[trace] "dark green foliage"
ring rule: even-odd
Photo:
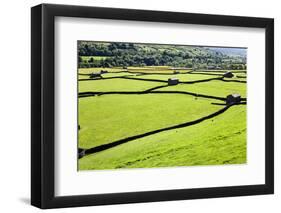
[[[246,55],[241,54],[237,54],[237,47],[234,52],[231,52],[230,48],[211,48],[194,46],[172,45],[143,44],[125,43],[115,42],[109,43],[101,42],[79,41],[78,46],[79,68],[100,67],[109,67],[146,66],[163,66],[184,67],[196,69],[207,69],[210,67],[214,67],[211,69],[246,69]],[[82,56],[94,56],[87,60],[82,60]],[[105,57],[105,59],[97,60],[93,57],[101,57]],[[247,51],[244,48],[243,51]]]

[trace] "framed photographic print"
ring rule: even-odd
[[[51,208],[174,200],[267,194],[272,194],[274,190],[274,154],[273,150],[274,130],[274,20],[269,18],[244,17],[110,8],[43,4],[31,8],[32,70],[32,88],[31,193],[31,204],[41,208]]]

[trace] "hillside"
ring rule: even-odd
[[[208,48],[214,51],[219,52],[225,55],[231,56],[246,57],[247,55],[247,48],[229,48],[211,47],[213,48]]]
[[[246,53],[245,49],[237,48],[217,48],[194,46],[172,45],[148,44],[121,43],[114,42],[110,43],[106,42],[98,42],[78,41],[78,59],[80,68],[99,67],[115,67],[119,66],[123,67],[130,66],[163,66],[184,67],[196,69],[205,69],[209,67],[218,67],[222,69],[246,69]]]

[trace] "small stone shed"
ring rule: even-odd
[[[106,70],[102,70],[101,69],[100,74],[104,74],[109,72]]]
[[[102,78],[101,73],[91,73],[90,76],[90,78]]]
[[[168,81],[168,85],[177,85],[179,83],[179,79],[177,78],[169,78]]]
[[[227,96],[226,99],[226,104],[228,105],[238,103],[242,102],[241,101],[241,95],[239,94],[231,94]]]
[[[230,78],[231,78],[235,75],[231,72],[229,71],[225,73],[224,72],[223,77]]]

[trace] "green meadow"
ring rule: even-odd
[[[86,151],[85,156],[78,159],[78,170],[93,170],[137,168],[208,165],[242,164],[247,162],[246,119],[246,104],[240,105],[234,105],[228,108],[222,113],[197,123],[167,130],[162,129],[199,120],[225,108],[225,97],[230,94],[240,94],[242,98],[247,98],[246,79],[246,71],[232,71],[235,77],[227,79],[222,77],[226,70],[202,70],[194,71],[186,69],[177,69],[179,73],[175,74],[172,66],[151,66],[129,67],[91,68],[78,68],[78,93],[96,92],[101,94],[78,97],[78,118],[79,126],[78,147]],[[96,148],[105,147],[123,139],[122,144],[114,145],[92,153],[87,151]],[[109,71],[98,78],[91,78],[90,73],[99,73],[100,69]],[[180,82],[176,85],[168,85],[168,78],[177,78]],[[218,97],[212,98],[199,96],[195,94]],[[149,134],[157,129],[159,132]],[[152,89],[149,93],[145,91]],[[129,138],[139,136],[138,138]]]
[[[115,78],[117,79],[110,79],[96,80],[80,81],[79,84],[79,92],[87,92],[91,91],[96,92],[102,92],[121,91],[141,91],[145,90],[158,86],[163,85],[163,83],[155,82],[150,82],[140,81],[125,79],[121,79]]]
[[[82,60],[85,61],[89,61],[92,57],[93,59],[94,60],[98,60],[96,61],[105,60],[106,58],[110,58],[106,56],[82,56]]]
[[[241,95],[241,97],[246,97],[246,87],[245,83],[229,82],[225,82],[218,80],[211,80],[213,81],[206,82],[202,82],[194,84],[179,84],[172,87],[167,87],[158,89],[156,90],[163,91],[187,91],[195,93],[208,95],[221,97],[225,97],[230,94],[237,93]]]
[[[79,169],[83,170],[100,169],[135,168],[165,167],[178,166],[212,165],[225,164],[240,164],[246,162],[246,106],[238,106],[228,110],[223,114],[211,120],[208,120],[197,125],[169,131],[132,141],[122,145],[94,154],[86,156],[79,160]]]
[[[200,98],[196,99],[193,97],[180,94],[146,94],[144,95],[106,95],[97,97],[81,98],[79,100],[79,106],[83,110],[78,114],[81,116],[81,120],[80,124],[82,128],[80,129],[79,146],[81,148],[89,148],[108,143],[127,137],[136,135],[150,131],[194,120],[214,112],[222,107],[219,105],[213,105],[211,104],[212,100]],[[209,108],[205,105],[210,105]]]
[[[216,78],[221,76],[219,75],[210,75],[192,74],[178,74],[164,75],[151,74],[147,75],[132,76],[132,78],[151,79],[167,80],[166,81],[170,78],[178,78],[180,82],[183,81],[185,82],[192,81],[202,80]]]

